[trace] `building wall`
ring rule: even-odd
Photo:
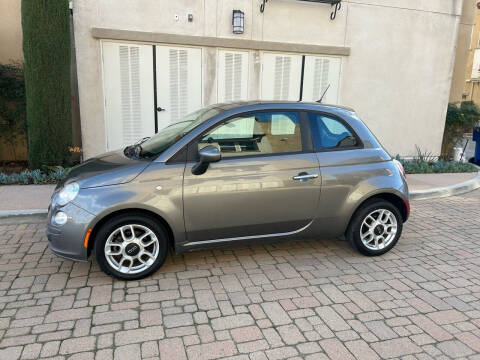
[[[86,159],[106,150],[103,89],[102,83],[101,39],[92,35],[95,28],[129,30],[114,38],[119,41],[123,37],[154,44],[155,34],[172,34],[281,43],[294,49],[298,45],[309,45],[337,47],[337,52],[343,56],[339,100],[340,104],[353,107],[392,154],[414,155],[416,144],[423,150],[439,154],[452,76],[456,41],[462,6],[462,0],[386,0],[342,1],[342,7],[334,21],[330,20],[331,6],[324,4],[286,0],[269,0],[262,15],[259,10],[261,0],[185,0],[169,1],[147,0],[137,1],[79,0],[74,2],[74,17],[82,127],[82,140]],[[202,54],[203,104],[216,102],[215,47],[204,46]],[[249,97],[254,99],[259,97],[258,80],[260,69],[257,61],[258,49],[250,50],[251,66]],[[232,35],[231,20],[233,8],[245,12],[245,32],[241,35]],[[193,13],[194,22],[187,22],[187,13]],[[139,32],[130,35],[129,31]]]
[[[474,66],[479,68],[478,64],[474,64],[474,58],[475,52],[480,52],[480,10],[476,6],[475,9],[473,24],[473,31],[471,34],[471,41],[469,42],[468,53],[465,69],[465,72],[462,84],[463,88],[462,100],[472,101],[480,106],[480,79],[472,79],[472,71]]]
[[[0,63],[23,62],[22,36],[21,19],[21,0],[2,0],[0,3],[0,12],[1,16],[0,27]]]
[[[479,23],[474,19],[478,18],[479,11],[476,7],[477,0],[464,0],[462,10],[462,14],[459,27],[454,69],[451,89],[450,94],[450,102],[458,102],[462,101],[463,97],[466,79],[470,79],[471,71],[471,63],[473,60],[473,55],[471,56],[473,40],[476,38],[478,43],[478,27],[474,33],[474,22]],[[466,65],[470,62],[470,66]]]

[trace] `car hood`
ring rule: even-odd
[[[125,156],[121,150],[105,153],[93,158],[89,159],[81,164],[74,167],[70,172],[65,180],[58,184],[57,188],[61,187],[64,183],[76,181],[81,188],[88,188],[125,183],[131,181],[137,176],[149,165],[151,161],[142,159],[133,159]]]

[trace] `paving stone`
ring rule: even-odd
[[[44,323],[66,321],[71,320],[75,320],[85,318],[89,318],[92,313],[93,308],[80,308],[76,309],[72,309],[55,311],[50,313],[46,315]]]
[[[444,354],[451,358],[464,357],[474,354],[473,350],[463,343],[457,340],[448,340],[437,345],[437,348],[441,350]]]
[[[156,325],[160,325],[163,323],[163,319],[161,310],[157,309],[153,309],[155,310],[146,310],[141,312],[140,315],[140,324],[143,328],[144,327]]]
[[[128,344],[145,342],[146,341],[159,340],[164,338],[164,330],[162,326],[153,326],[149,327],[136,329],[120,331],[115,333],[115,345],[126,345]]]
[[[214,319],[211,322],[213,330],[223,330],[230,329],[247,326],[254,324],[254,320],[251,315],[247,314],[241,314],[237,315],[233,315]]]
[[[198,290],[193,293],[195,293],[195,297],[198,307],[199,310],[210,310],[218,308],[218,305],[214,295],[212,291],[210,290]]]
[[[101,325],[111,323],[121,322],[136,319],[138,318],[138,312],[134,310],[129,309],[125,310],[119,310],[93,314],[92,325]]]
[[[112,285],[104,285],[100,286],[96,286],[92,287],[92,290],[90,298],[90,305],[93,306],[107,304],[109,304],[111,300],[112,290]]]
[[[334,331],[338,331],[347,330],[351,328],[346,321],[341,317],[338,314],[333,308],[324,306],[325,307],[320,307],[315,309],[317,313],[324,322]]]
[[[327,339],[319,341],[320,345],[323,349],[329,358],[333,360],[353,360],[354,358],[345,346],[341,342],[336,339]]]
[[[281,305],[275,302],[269,302],[265,303],[262,303],[262,308],[265,313],[275,326],[288,324],[292,322],[291,318],[288,315],[282,307]]]
[[[183,314],[178,314],[165,316],[164,321],[164,326],[168,328],[186,326],[193,325],[193,316],[189,313],[181,313]]]
[[[39,357],[42,346],[42,344],[29,344],[24,347],[21,357],[23,359],[36,359]]]
[[[424,315],[415,315],[410,318],[413,322],[436,340],[439,341],[450,340],[453,336]]]
[[[398,337],[398,335],[382,321],[374,321],[370,322],[366,322],[365,325],[371,332],[381,340],[385,340],[392,339]]]
[[[426,315],[436,323],[440,325],[450,324],[459,322],[464,321],[468,319],[464,314],[456,310],[451,309],[453,310],[448,310],[440,311]]]
[[[64,355],[69,354],[80,352],[93,350],[95,346],[96,340],[95,336],[88,336],[82,337],[77,338],[67,339],[62,342],[60,346],[60,354]]]
[[[372,348],[383,358],[396,358],[402,356],[419,353],[423,350],[407,338],[397,338],[399,339],[394,339],[376,343],[372,344]]]
[[[22,347],[20,346],[13,346],[15,347],[11,347],[4,349],[0,349],[0,359],[4,359],[13,360],[19,359],[22,352]]]
[[[237,351],[233,341],[228,340],[226,341],[219,341],[205,344],[190,346],[187,350],[188,359],[203,360],[219,359],[223,359],[229,356],[236,355]]]
[[[304,337],[296,326],[292,324],[288,325],[279,326],[277,329],[278,332],[285,343],[285,344],[290,345],[294,345],[306,341],[305,337]]]
[[[236,328],[231,330],[231,334],[233,339],[236,343],[238,343],[256,340],[262,339],[263,337],[261,330],[256,326],[247,326],[249,327]]]
[[[372,360],[379,359],[379,357],[370,347],[364,340],[353,340],[355,341],[350,341],[345,343],[345,344],[348,349],[354,356],[357,359]]]
[[[281,347],[273,349],[267,350],[265,352],[269,360],[277,360],[286,359],[294,356],[298,354],[298,352],[294,347],[288,346],[290,347]]]
[[[58,353],[61,341],[51,341],[51,342],[47,342],[43,344],[41,352],[41,357],[50,357],[54,356]]]
[[[130,345],[120,346],[115,349],[114,356],[115,360],[125,360],[140,359],[141,357],[141,349],[139,344],[132,344]]]
[[[16,315],[16,319],[33,318],[33,317],[42,316],[46,314],[48,310],[48,305],[43,305],[39,306],[35,306],[25,307],[19,309]]]
[[[178,299],[180,296],[180,294],[178,290],[164,290],[166,291],[162,291],[148,292],[140,294],[140,301],[141,303],[152,302],[157,302],[161,301]]]

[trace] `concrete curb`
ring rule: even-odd
[[[0,218],[11,217],[23,216],[40,215],[45,215],[49,212],[48,211],[47,209],[27,209],[23,210],[0,210]]]
[[[480,171],[478,171],[477,176],[470,180],[449,186],[444,187],[440,187],[426,190],[422,190],[414,191],[410,192],[410,200],[422,200],[429,199],[440,198],[458,195],[470,192],[480,188]],[[475,166],[480,170],[479,166],[473,165]]]

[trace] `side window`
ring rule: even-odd
[[[340,120],[321,114],[313,113],[309,113],[309,117],[315,150],[350,148],[358,146],[357,139],[354,135]]]
[[[270,154],[275,153],[301,152],[302,148],[300,122],[298,113],[294,112],[258,112],[246,114],[229,120],[210,131],[199,140],[198,150],[208,145],[213,145],[219,148],[223,157]]]

